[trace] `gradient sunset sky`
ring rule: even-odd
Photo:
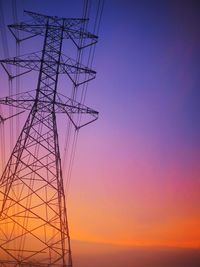
[[[128,253],[130,260],[125,266],[132,267],[148,266],[136,264],[131,249],[135,247],[169,247],[200,250],[200,125],[199,121],[200,111],[200,34],[199,30],[200,20],[200,1],[169,1],[150,1],[106,0],[94,62],[94,67],[97,72],[97,79],[89,84],[86,104],[101,112],[99,120],[81,130],[79,137],[67,203],[70,232],[75,252],[95,254],[95,245],[101,255],[112,250],[111,256],[114,260],[115,246]],[[60,1],[18,0],[17,4],[19,21],[23,21],[23,10],[25,10],[64,17],[80,17],[82,10],[83,1]],[[1,0],[7,25],[12,23],[11,1]],[[0,97],[8,95],[8,85],[4,71],[0,69]],[[28,83],[23,84],[27,91],[36,87],[37,75],[30,89]],[[12,56],[14,40],[7,31]],[[111,263],[104,263],[104,267],[112,267]],[[153,265],[149,267],[166,266],[163,264]],[[85,266],[77,261],[77,267]],[[193,266],[199,266],[196,259]],[[98,1],[91,1],[95,6]],[[66,88],[62,93],[67,94]],[[1,43],[1,57],[3,56]]]

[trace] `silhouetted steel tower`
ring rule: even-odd
[[[72,266],[71,252],[64,191],[56,119],[56,113],[65,113],[76,128],[81,127],[97,119],[99,113],[73,100],[63,96],[57,92],[58,78],[61,73],[68,75],[73,84],[77,86],[95,78],[95,71],[83,66],[64,55],[62,49],[63,39],[70,39],[79,50],[95,44],[98,37],[85,31],[83,25],[86,19],[66,18],[61,18],[25,11],[31,18],[32,22],[8,25],[14,36],[16,31],[21,30],[30,34],[29,38],[39,35],[44,36],[43,51],[0,61],[6,70],[5,64],[11,64],[26,68],[26,72],[33,70],[40,71],[35,96],[30,92],[21,93],[16,96],[5,97],[0,99],[0,104],[8,105],[30,111],[27,119],[7,164],[0,181],[0,199],[1,203],[0,222],[0,266]],[[76,125],[75,114],[88,114],[90,118],[81,125]],[[84,46],[80,46],[80,40],[85,39]]]

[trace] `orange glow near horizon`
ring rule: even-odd
[[[101,159],[93,165],[92,158],[90,163],[81,164],[77,164],[74,170],[68,204],[69,210],[68,209],[71,238],[77,240],[115,244],[126,246],[158,246],[165,247],[196,248],[200,248],[200,231],[199,227],[200,217],[198,204],[199,202],[199,182],[198,177],[199,169],[198,165],[194,162],[185,166],[179,166],[178,159],[174,158],[172,164],[164,168],[165,174],[156,167],[158,158],[153,158],[155,151],[144,156],[135,143],[135,151],[140,151],[138,158],[142,157],[144,159],[138,165],[137,154],[130,164],[128,157],[121,161],[118,157],[112,158],[112,165],[105,158],[103,163]],[[104,153],[100,145],[96,147],[98,158],[103,152],[109,159],[109,146],[112,145],[113,139],[110,135],[111,141],[105,140]],[[93,148],[88,148],[88,158]],[[77,157],[86,157],[80,152]],[[102,172],[96,173],[98,169]],[[95,181],[91,178],[95,176]],[[192,183],[189,177],[192,177]],[[100,179],[103,175],[104,179]],[[125,166],[125,173],[123,169]]]

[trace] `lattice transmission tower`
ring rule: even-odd
[[[40,35],[44,37],[43,47],[42,51],[0,61],[6,71],[6,64],[11,64],[25,69],[24,73],[34,70],[39,71],[37,87],[34,94],[30,91],[13,96],[5,97],[0,99],[0,104],[11,106],[22,110],[30,110],[27,118],[0,180],[0,266],[72,266],[72,263],[65,197],[57,128],[56,113],[65,113],[73,125],[77,129],[97,119],[99,113],[82,104],[62,95],[57,91],[59,74],[66,74],[75,87],[94,79],[96,72],[71,59],[63,54],[63,43],[66,38],[80,50],[94,45],[97,41],[97,36],[86,31],[83,26],[87,19],[67,18],[62,18],[24,11],[31,19],[30,23],[24,22],[8,26],[14,36],[17,31],[24,31],[28,36],[24,40]],[[79,119],[80,114],[87,117],[84,121]]]

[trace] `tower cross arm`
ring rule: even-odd
[[[63,103],[59,102],[55,102],[56,108],[56,112],[61,113],[79,114],[87,114],[94,115],[98,117],[99,112],[96,111],[86,106],[79,103],[74,103],[74,105],[72,101],[72,104]]]
[[[96,44],[98,40],[98,36],[90,32],[85,29],[85,23],[90,19],[84,18],[65,18],[54,16],[49,16],[29,11],[25,11],[25,14],[32,18],[28,21],[8,25],[9,29],[17,41],[23,41],[39,35],[45,36],[47,26],[49,30],[62,31],[64,32],[63,39],[70,39],[78,49],[86,48],[87,47]],[[20,40],[16,33],[20,30],[25,32],[29,35],[21,39]],[[84,38],[84,42],[80,44],[78,40],[83,40]]]
[[[70,33],[72,34],[74,38],[85,38],[98,39],[98,36],[89,32],[85,30],[83,30],[84,26],[84,24],[90,19],[86,18],[65,18],[61,17],[44,15],[42,14],[28,11],[24,11],[26,15],[27,15],[33,19],[34,23],[35,24],[29,25],[27,23],[27,28],[30,27],[36,28],[35,26],[44,27],[48,20],[48,27],[57,29],[62,27],[66,33]],[[68,34],[63,37],[68,38],[69,38]],[[16,25],[17,24],[13,25],[12,26],[12,27]],[[22,29],[25,30],[25,29],[26,28]]]
[[[32,21],[26,22],[22,22],[8,25],[9,30],[10,30],[15,37],[16,37],[15,32],[19,30],[22,31],[32,34],[32,36],[42,35],[44,36],[46,31],[47,23],[48,25],[48,29],[54,30],[58,30],[60,29],[64,30],[64,34],[63,38],[70,39],[91,39],[92,41],[91,45],[92,44],[96,43],[99,37],[95,35],[84,29],[84,23],[89,19],[73,18],[61,18],[52,16],[48,16],[35,13],[31,12],[27,12],[33,19]],[[25,40],[29,38],[27,38],[22,39]]]
[[[66,24],[66,28],[65,26],[64,30],[66,33],[65,37],[68,38],[70,38],[68,34],[70,34],[74,37],[72,38],[78,39],[82,38],[84,39],[88,38],[90,39],[94,39],[94,41],[97,41],[98,40],[98,36],[89,32],[84,30],[80,27],[73,28],[69,27]]]
[[[28,91],[30,92],[26,92],[11,96],[0,98],[0,104],[3,105],[11,106],[26,110],[30,110],[32,107],[35,100],[31,93],[34,91]]]
[[[36,52],[17,57],[9,58],[0,60],[0,63],[4,64],[8,64],[22,67],[30,70],[34,70],[39,71],[42,60],[41,59],[41,52]],[[61,59],[59,73],[62,74],[68,73],[69,74],[87,74],[92,75],[92,77],[96,75],[95,71],[81,64],[79,64],[75,61],[66,56]],[[46,65],[51,66],[58,62],[50,58],[44,62]]]
[[[82,29],[82,26],[81,28],[79,24],[78,27],[74,22],[72,25],[71,21],[69,24],[69,21],[66,21],[66,26],[64,26],[64,31],[65,33],[64,38],[68,39],[72,37],[74,38],[72,39],[82,39],[80,38],[87,39],[92,39],[96,43],[98,39],[98,36]],[[40,24],[28,23],[22,22],[18,24],[12,24],[8,25],[9,28],[12,32],[14,34],[13,30],[17,30],[24,31],[30,33],[35,35],[33,36],[41,35],[45,35],[45,23]],[[63,26],[61,25],[49,25],[48,28],[51,29],[56,29],[54,30],[62,29]]]
[[[45,33],[45,28],[44,26],[46,25],[41,24],[37,24],[21,22],[22,23],[16,24],[12,24],[8,25],[8,27],[11,31],[14,36],[15,34],[14,30],[15,31],[19,31],[18,30],[27,32],[36,35],[34,36],[40,35],[44,35]]]
[[[76,129],[79,129],[97,120],[98,118],[99,112],[92,109],[74,100],[64,96],[60,94],[57,94],[57,95],[55,103],[55,112],[67,114],[68,117]]]
[[[74,23],[79,24],[89,20],[88,18],[67,18],[55,16],[44,15],[44,14],[34,12],[26,10],[24,10],[24,13],[30,17],[31,17],[35,20],[34,21],[42,22],[40,21],[47,21],[48,19],[53,21],[55,22],[59,22],[64,20],[66,21],[70,21]]]

